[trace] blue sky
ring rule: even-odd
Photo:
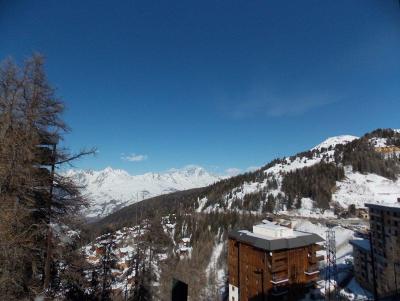
[[[65,138],[65,143],[73,150],[95,146],[100,150],[97,156],[78,161],[75,167],[98,169],[108,166],[125,169],[134,174],[197,164],[220,174],[230,168],[245,170],[251,166],[259,166],[275,158],[308,149],[327,137],[342,134],[360,135],[377,127],[399,128],[400,92],[400,3],[394,0],[274,1],[49,1],[0,1],[0,59],[10,55],[20,62],[35,50],[46,55],[48,77],[68,107],[64,117],[73,130]]]

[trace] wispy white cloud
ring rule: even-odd
[[[253,91],[241,96],[240,98],[224,104],[224,110],[231,118],[240,119],[248,118],[256,116],[277,117],[295,116],[302,115],[314,109],[320,108],[329,105],[338,101],[338,97],[327,93],[319,92],[311,92],[307,94],[290,92],[280,93],[273,93],[262,88],[260,89],[254,89]]]
[[[121,159],[126,161],[133,162],[138,162],[143,161],[148,159],[148,156],[143,154],[138,154],[132,153],[128,155],[123,154],[121,155]]]
[[[333,101],[329,99],[325,98],[313,98],[300,98],[293,100],[265,100],[267,101],[258,100],[243,102],[237,105],[232,112],[232,116],[236,118],[240,118],[249,117],[260,114],[265,115],[271,117],[277,117],[292,116],[301,115],[313,109],[321,107],[333,103]]]
[[[233,168],[229,168],[225,170],[225,174],[229,176],[234,176],[238,175],[241,171],[241,169],[232,167]]]

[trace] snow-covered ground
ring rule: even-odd
[[[226,271],[223,267],[218,267],[218,261],[222,253],[224,246],[224,242],[222,241],[217,240],[214,245],[209,264],[208,265],[206,269],[206,273],[207,277],[215,279],[217,287],[218,287],[221,294],[224,289],[225,283],[227,278]],[[217,235],[218,239],[219,235]]]
[[[371,300],[374,296],[370,292],[364,289],[356,282],[354,278],[353,278],[347,286],[346,289],[342,289],[340,292],[340,295],[347,298],[348,300],[361,301]]]
[[[335,226],[334,229],[336,238],[336,242],[337,262],[340,263],[345,262],[346,256],[352,253],[352,248],[350,244],[349,245],[349,240],[354,239],[354,231],[340,226]],[[313,223],[305,219],[292,219],[292,227],[297,230],[302,231],[314,233],[320,235],[324,240],[326,236],[326,232],[328,229],[326,225],[319,223]]]
[[[364,207],[364,203],[379,203],[383,202],[388,203],[397,203],[397,198],[400,198],[400,180],[393,181],[375,174],[362,174],[357,172],[353,172],[349,166],[345,170],[345,175],[346,177],[343,181],[337,182],[337,191],[332,195],[332,200],[339,203],[343,207],[347,208],[350,204],[354,204],[357,207]]]
[[[100,171],[68,170],[65,175],[73,178],[81,185],[86,186],[83,191],[89,198],[92,202],[91,206],[85,212],[86,216],[92,218],[105,216],[123,207],[148,198],[177,191],[207,186],[221,179],[221,177],[210,173],[198,166],[187,166],[181,169],[173,169],[163,173],[148,173],[141,175],[131,175],[124,170],[108,168]]]
[[[301,208],[299,209],[293,209],[289,211],[285,210],[280,211],[279,214],[284,214],[289,215],[295,217],[307,217],[319,219],[322,218],[328,219],[330,218],[334,218],[335,216],[334,212],[331,210],[323,210],[314,207],[314,202],[312,199],[308,198],[302,198],[301,201]]]

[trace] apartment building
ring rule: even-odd
[[[240,230],[229,233],[228,250],[228,269],[229,291],[229,301],[284,300],[296,300],[314,285],[319,276],[319,262],[325,258],[317,255],[317,251],[323,249],[318,243],[323,242],[322,238],[316,234],[298,231],[265,220],[263,223],[253,226],[253,231]]]
[[[381,297],[396,295],[400,290],[400,229],[400,203],[394,204],[381,204],[365,204],[369,210],[370,222],[370,240],[356,240],[349,242],[353,245],[354,255],[354,269],[356,280],[363,286],[368,289],[373,291],[375,282],[378,295]],[[375,269],[375,278],[373,273]]]

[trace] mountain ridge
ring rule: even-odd
[[[288,157],[273,160],[256,171],[249,172],[221,180],[191,193],[189,197],[181,197],[180,192],[158,197],[124,208],[105,218],[111,224],[117,223],[118,217],[125,210],[145,210],[145,206],[156,207],[166,214],[170,210],[178,210],[169,206],[167,211],[162,209],[164,199],[174,202],[180,203],[180,207],[190,211],[203,212],[214,212],[239,211],[284,213],[290,211],[295,215],[315,217],[328,217],[337,216],[338,212],[347,210],[348,206],[353,204],[357,207],[363,207],[365,202],[378,202],[383,201],[396,202],[400,196],[399,161],[400,153],[394,153],[389,156],[380,152],[382,145],[378,148],[374,147],[374,142],[377,138],[386,143],[384,147],[389,149],[393,146],[400,147],[400,131],[389,129],[378,129],[359,138],[349,135],[334,136],[329,138],[310,150]],[[296,178],[307,179],[301,185]],[[319,184],[311,190],[309,185]]]
[[[96,218],[103,217],[121,208],[139,201],[160,195],[178,191],[207,186],[224,178],[221,176],[215,175],[210,173],[200,166],[193,165],[189,165],[179,169],[171,169],[167,171],[158,173],[154,172],[149,172],[142,175],[130,175],[127,171],[120,169],[114,169],[110,167],[98,171],[90,170],[68,170],[65,175],[77,181],[80,185],[84,187],[83,192],[92,202],[90,207],[83,213],[89,218]]]

